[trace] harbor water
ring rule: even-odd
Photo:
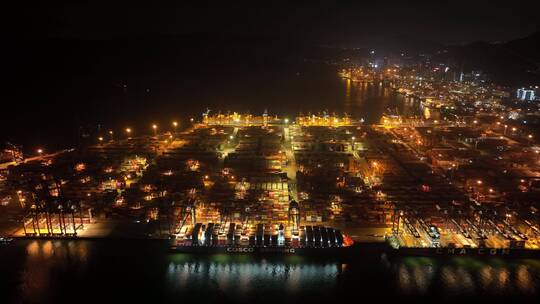
[[[517,303],[534,301],[540,287],[540,260],[509,260],[493,258],[484,259],[459,257],[446,259],[409,257],[389,258],[382,254],[370,254],[351,260],[344,261],[293,256],[265,257],[245,255],[198,255],[170,253],[166,242],[143,240],[19,240],[11,244],[0,246],[0,283],[3,290],[2,303],[107,303],[114,301],[125,303],[153,302],[184,303],[307,303],[329,302],[354,298],[359,302],[368,301],[432,302],[457,303],[461,301],[491,303]]]

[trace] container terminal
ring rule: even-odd
[[[106,238],[123,237],[167,240],[176,252],[285,253],[305,254],[320,252],[336,253],[350,251],[361,256],[363,244],[376,243],[387,244],[382,251],[395,255],[463,255],[536,256],[539,251],[539,221],[536,202],[529,203],[539,190],[537,182],[538,165],[514,166],[516,153],[535,158],[539,150],[532,141],[522,142],[487,123],[423,120],[393,115],[385,115],[379,124],[367,124],[361,119],[327,112],[300,114],[295,119],[267,114],[211,113],[207,111],[198,119],[192,119],[179,128],[177,121],[165,129],[152,123],[150,136],[129,127],[121,131],[104,131],[94,143],[83,147],[50,153],[44,151],[2,167],[1,195],[3,207],[12,220],[1,228],[3,236],[15,238]],[[486,132],[498,141],[491,143],[486,138]],[[506,147],[492,149],[491,144]]]
[[[409,255],[432,256],[438,255],[447,256],[459,255],[472,256],[502,256],[528,258],[539,257],[538,242],[539,233],[538,226],[527,220],[512,220],[512,214],[504,213],[499,216],[496,211],[479,208],[470,208],[468,214],[457,212],[453,210],[439,210],[440,216],[435,218],[423,215],[415,210],[398,210],[394,213],[392,233],[386,236],[388,243],[391,248],[390,253],[400,255]]]

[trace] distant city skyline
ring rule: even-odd
[[[4,9],[3,73],[7,76],[0,97],[4,101],[0,123],[0,246],[2,303],[179,303],[346,303],[365,299],[401,303],[537,303],[540,291],[540,19],[534,2],[473,0],[399,1],[223,1],[217,5],[201,1],[90,1],[17,2]]]

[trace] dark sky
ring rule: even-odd
[[[291,105],[304,98],[299,104],[312,105],[332,104],[334,99],[322,82],[306,82],[306,86],[296,85],[304,59],[337,55],[326,48],[314,48],[312,43],[341,46],[392,47],[421,49],[421,45],[438,47],[440,43],[464,43],[478,40],[501,41],[524,37],[540,29],[540,19],[534,2],[517,0],[494,4],[501,1],[393,1],[389,0],[325,1],[222,1],[220,5],[190,1],[197,4],[186,4],[181,0],[167,2],[159,0],[145,1],[67,1],[50,0],[37,3],[25,1],[12,1],[0,10],[2,38],[2,70],[8,76],[0,97],[11,102],[2,105],[5,113],[18,113],[0,121],[0,141],[12,140],[33,149],[45,140],[66,144],[66,139],[74,139],[81,125],[102,122],[112,124],[147,123],[150,108],[155,119],[163,119],[170,113],[198,113],[198,107],[232,105],[250,105],[256,99],[264,106],[280,101],[284,105]],[[52,38],[87,40],[118,39],[113,42],[42,40]],[[173,39],[137,39],[161,35],[191,35]],[[306,98],[306,88],[315,92],[313,98]],[[484,58],[482,54],[471,59],[476,63]],[[313,101],[322,96],[326,96],[325,103]],[[308,71],[304,75],[319,75],[318,72]],[[129,84],[129,90],[120,89],[124,83]],[[227,81],[215,78],[226,74]],[[513,61],[507,65],[518,66]]]
[[[332,43],[361,43],[364,37],[419,37],[439,43],[458,43],[478,40],[501,41],[523,37],[539,29],[540,19],[533,1],[463,1],[432,1],[307,1],[303,2],[255,1],[222,1],[221,5],[209,4],[181,4],[185,1],[170,2],[158,1],[91,1],[68,1],[64,3],[57,1],[42,1],[38,6],[24,3],[12,11],[16,17],[11,21],[9,34],[19,38],[35,38],[58,37],[84,39],[101,39],[128,35],[165,34],[190,34],[204,32],[282,37]]]

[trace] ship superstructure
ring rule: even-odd
[[[285,224],[254,223],[247,218],[242,222],[224,221],[216,223],[212,222],[205,223],[197,222],[194,216],[194,206],[190,206],[190,212],[186,213],[186,218],[191,217],[191,221],[182,220],[185,224],[178,229],[171,243],[171,249],[180,252],[197,252],[256,253],[278,253],[301,254],[313,252],[340,252],[354,244],[352,240],[338,229],[317,225],[300,226],[299,206],[295,201],[291,201],[289,209],[289,222]]]

